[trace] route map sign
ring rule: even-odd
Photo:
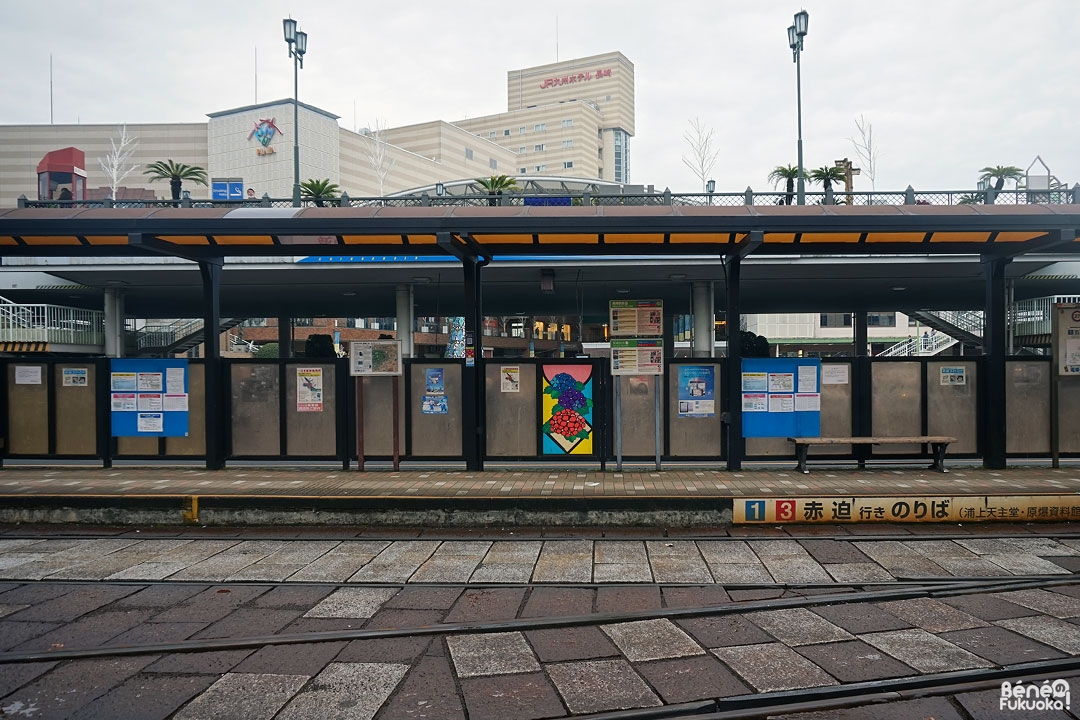
[[[402,375],[401,347],[401,340],[381,340],[379,341],[356,341],[350,342],[350,376],[389,375]]]

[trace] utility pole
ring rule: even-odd
[[[853,187],[853,176],[861,174],[861,169],[853,167],[852,161],[847,158],[834,161],[834,165],[844,171],[845,192],[847,196],[846,200],[848,205],[853,205],[853,198],[851,194]]]

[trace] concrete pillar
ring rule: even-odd
[[[413,288],[411,284],[401,284],[396,286],[396,317],[397,337],[401,342],[402,354],[403,358],[411,358],[414,354],[413,338],[415,325]]]
[[[115,289],[105,289],[104,295],[105,353],[106,357],[119,358],[124,357],[125,349],[125,319],[124,300],[122,291]]]
[[[713,357],[715,348],[714,287],[712,281],[695,281],[691,283],[693,319],[693,357]]]

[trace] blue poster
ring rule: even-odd
[[[183,359],[111,359],[110,364],[109,384],[111,421],[111,434],[116,437],[187,437],[189,429],[188,397],[188,361]]]
[[[678,417],[686,417],[707,418],[714,417],[715,413],[714,377],[715,365],[684,365],[679,367],[678,378]]]
[[[444,394],[444,389],[443,368],[427,368],[425,371],[425,378],[426,380],[425,391],[430,394]]]
[[[212,181],[211,187],[212,197],[213,200],[227,200],[229,196],[228,193],[228,183],[223,181]]]

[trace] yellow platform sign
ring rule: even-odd
[[[869,497],[733,498],[733,524],[832,523],[867,522],[952,522],[1051,521],[1080,520],[1080,495],[1025,495],[1021,496],[910,496]]]

